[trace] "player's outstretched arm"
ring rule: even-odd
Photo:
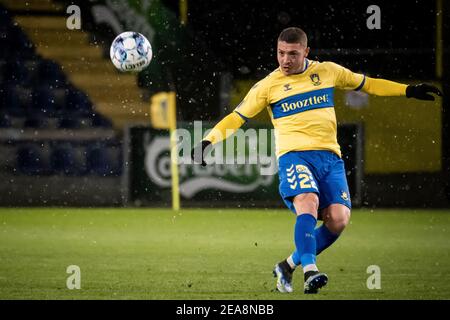
[[[191,157],[194,163],[198,163],[202,165],[202,166],[206,166],[206,163],[204,159],[204,153],[206,148],[210,145],[224,140],[231,135],[245,123],[245,121],[237,112],[233,112],[227,116],[220,121],[202,141],[191,150]]]
[[[431,93],[434,93],[441,97],[442,95],[441,91],[436,87],[430,84],[424,83],[419,84],[415,85],[408,85],[395,82],[383,79],[379,79],[366,77],[364,85],[362,90],[370,94],[381,96],[405,96],[409,98],[417,98],[415,99],[434,101],[435,99]]]

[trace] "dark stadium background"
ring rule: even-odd
[[[146,102],[155,92],[177,88],[178,121],[190,123],[195,120],[216,121],[229,112],[245,92],[246,85],[262,78],[276,67],[276,37],[283,28],[294,25],[302,27],[309,36],[310,58],[322,61],[332,60],[354,70],[371,76],[406,82],[428,81],[441,85],[444,92],[440,122],[441,152],[430,169],[399,171],[402,163],[394,164],[394,170],[377,168],[365,174],[361,183],[361,206],[393,206],[448,207],[450,196],[450,139],[448,103],[449,89],[449,10],[447,1],[345,1],[333,3],[325,1],[216,1],[187,0],[187,23],[181,26],[182,15],[179,0],[162,0],[158,1],[131,1],[136,8],[158,4],[158,14],[150,17],[157,31],[154,41],[155,55],[150,67],[138,75],[142,101]],[[124,199],[123,190],[114,186],[122,184],[123,127],[99,113],[95,122],[115,130],[104,146],[84,146],[94,162],[98,154],[102,154],[103,147],[115,156],[115,162],[104,168],[93,168],[95,175],[108,178],[97,180],[96,184],[86,183],[93,175],[84,175],[83,181],[65,177],[54,178],[51,173],[42,171],[35,176],[25,173],[23,178],[17,168],[17,157],[12,156],[3,162],[3,171],[7,173],[0,203],[4,205],[122,205]],[[103,49],[105,61],[108,60],[109,44],[116,35],[110,26],[95,22],[91,10],[94,5],[107,3],[109,1],[53,1],[61,6],[58,10],[34,10],[11,1],[3,1],[6,8],[12,4],[11,15],[68,17],[63,9],[71,4],[80,5],[84,30],[89,36],[90,43]],[[381,9],[381,30],[369,30],[366,26],[367,6],[377,4]],[[437,18],[436,13],[438,2],[443,6],[442,34],[444,47],[440,52],[436,51]],[[436,70],[436,53],[443,57],[442,75],[438,76]],[[6,135],[7,147],[11,150],[15,140]],[[410,115],[398,119],[407,128]],[[18,182],[21,178],[28,192],[21,192]],[[391,142],[387,131],[384,145],[389,146]],[[4,61],[14,60],[4,51]],[[421,160],[412,153],[410,162]],[[408,100],[404,100],[401,107],[407,108]],[[66,186],[59,195],[59,184]],[[95,199],[89,198],[93,191],[97,194]],[[142,116],[136,123],[149,119]],[[408,159],[404,163],[408,168]]]

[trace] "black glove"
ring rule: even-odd
[[[420,83],[422,84],[413,85],[409,85],[406,89],[406,97],[411,98],[417,98],[415,99],[434,101],[436,98],[429,93],[434,93],[438,95],[438,96],[442,96],[442,94],[440,90],[436,87],[432,85],[425,83]]]
[[[207,165],[205,161],[204,160],[204,152],[207,147],[211,144],[211,142],[206,140],[204,140],[196,146],[191,150],[191,158],[194,162],[195,165],[195,163],[199,163],[203,166],[205,166]]]

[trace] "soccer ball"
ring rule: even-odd
[[[110,57],[112,62],[116,68],[123,72],[137,72],[141,71],[149,65],[152,58],[152,49],[151,45],[145,36],[137,32],[126,31],[120,34],[113,41],[110,48]]]

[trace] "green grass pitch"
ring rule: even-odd
[[[299,269],[294,275],[294,294],[282,294],[274,291],[275,281],[271,273],[274,264],[293,251],[293,234],[294,216],[287,210],[183,210],[179,213],[161,209],[91,209],[23,208],[19,209],[0,209],[0,299],[247,299],[450,299],[450,211],[400,210],[354,210],[350,224],[340,239],[331,247],[318,257],[318,267],[329,275],[329,284],[317,295],[305,296],[302,292],[302,274]],[[69,265],[78,265],[81,271],[81,289],[69,290],[65,283],[70,274],[65,272]],[[366,283],[368,278],[367,268],[372,265],[380,266],[381,273],[381,289],[368,290]]]

